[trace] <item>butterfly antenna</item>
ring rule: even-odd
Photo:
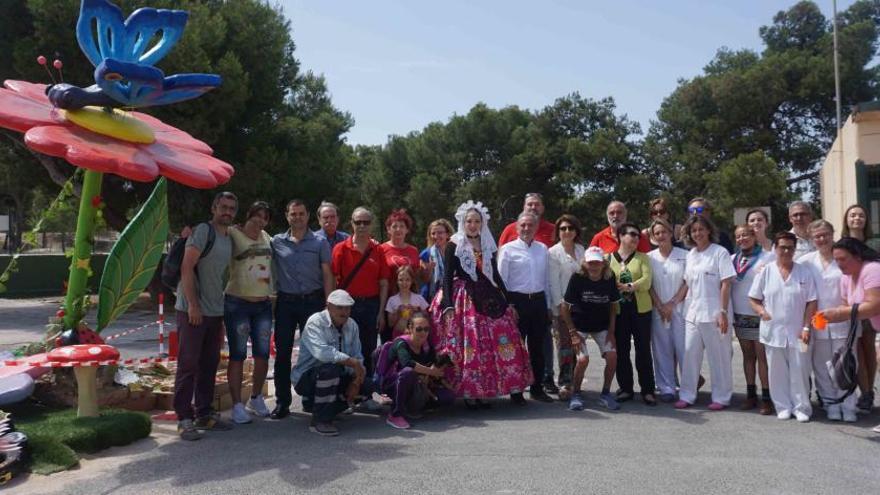
[[[63,71],[62,73],[63,64],[61,60],[57,59],[56,58],[53,62],[53,67],[58,70],[60,82],[64,83],[63,78]]]
[[[43,66],[46,71],[50,77],[51,81],[52,81],[53,85],[57,83],[52,73],[48,68],[47,64],[47,60],[45,56],[41,55],[37,57],[37,63],[42,66]]]

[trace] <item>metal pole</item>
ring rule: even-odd
[[[840,88],[840,79],[838,53],[837,3],[837,1],[833,0],[833,57],[835,84],[836,115],[836,119],[838,134],[838,139],[840,136],[840,130],[842,127],[841,95]]]

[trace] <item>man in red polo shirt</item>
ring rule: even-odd
[[[542,243],[548,248],[552,247],[555,243],[555,227],[554,223],[544,220],[543,216],[545,209],[541,193],[527,193],[524,200],[523,212],[528,212],[537,216],[539,220],[538,230],[534,237],[534,239]],[[499,238],[498,243],[499,248],[505,244],[518,238],[516,221],[506,225]]]
[[[346,290],[355,300],[351,310],[351,318],[357,323],[360,340],[368,376],[372,375],[372,365],[370,357],[377,346],[378,329],[385,327],[384,309],[387,300],[390,275],[390,270],[377,242],[371,238],[370,233],[373,216],[369,210],[363,207],[357,207],[351,216],[352,235],[335,246],[332,253],[332,270],[336,278],[337,288]],[[366,254],[366,259],[363,263],[359,262]]]
[[[619,243],[617,235],[617,229],[627,221],[627,211],[626,206],[622,201],[614,200],[607,205],[606,213],[609,226],[595,234],[590,243],[590,246],[599,246],[607,255],[617,251],[619,247]],[[647,238],[641,234],[637,250],[640,252],[646,253],[651,250],[651,246]]]

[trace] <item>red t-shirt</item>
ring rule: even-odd
[[[554,239],[555,235],[555,224],[545,220],[541,220],[539,224],[538,230],[535,235],[535,239],[543,244],[548,248],[552,247],[555,243]],[[499,247],[518,238],[518,235],[516,229],[516,221],[507,225],[500,235],[498,242]]]
[[[376,241],[371,239],[369,244],[371,248],[369,257],[346,288],[350,295],[354,297],[377,297],[379,293],[379,282],[383,279],[390,279],[390,269],[386,263],[381,247]],[[353,246],[353,237],[349,238],[336,244],[332,253],[332,270],[336,278],[337,287],[341,284],[362,258],[363,254]]]
[[[407,265],[411,266],[413,271],[413,285],[412,290],[416,293],[419,286],[419,278],[420,262],[418,249],[410,245],[400,248],[395,247],[389,242],[385,242],[379,246],[380,250],[389,269],[389,296],[396,294],[398,292],[397,283],[397,269]]]
[[[609,254],[617,251],[619,247],[619,243],[616,235],[609,226],[594,235],[590,243],[590,246],[598,246],[607,254]],[[646,253],[652,250],[652,247],[644,234],[640,234],[639,242],[637,247],[637,251]]]

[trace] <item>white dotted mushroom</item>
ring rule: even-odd
[[[119,358],[119,352],[111,345],[78,344],[54,349],[47,354],[47,361],[61,363],[82,363],[86,365],[73,368],[77,382],[78,398],[78,417],[98,417],[96,381],[97,365],[87,365],[87,362],[115,360]]]

